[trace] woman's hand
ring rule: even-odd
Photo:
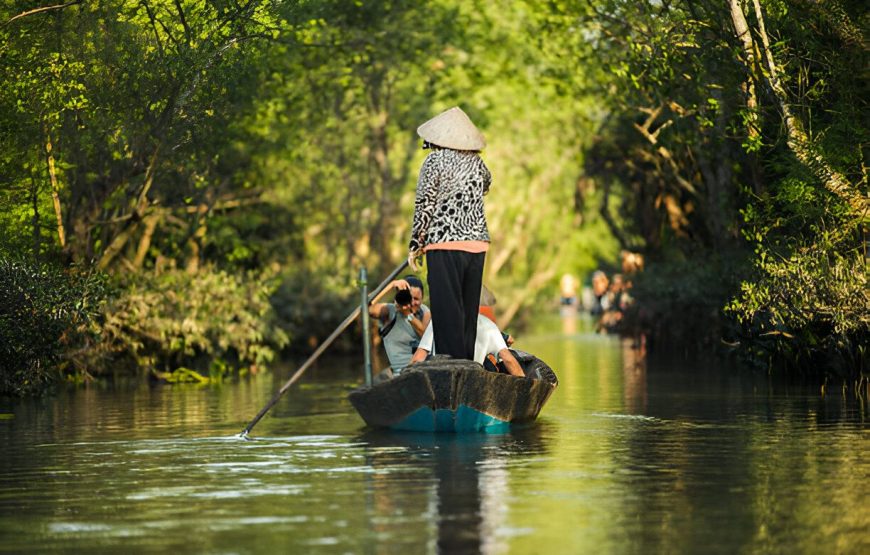
[[[422,257],[423,253],[421,249],[416,249],[418,250],[409,251],[408,258],[408,265],[412,271],[416,273],[420,271],[422,267],[417,264],[417,259]]]
[[[406,319],[409,315],[413,314],[413,310],[411,305],[397,305],[397,310],[402,317]]]
[[[398,311],[403,318],[407,318],[408,315],[412,313],[412,306],[413,302],[409,300],[408,304],[400,304],[398,300],[394,301]],[[405,280],[403,279],[393,280],[389,287],[398,290],[405,290],[410,293],[411,285]],[[411,299],[409,294],[409,299]]]

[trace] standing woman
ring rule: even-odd
[[[425,252],[428,269],[428,281],[436,353],[473,361],[479,301],[485,257],[490,240],[484,213],[483,196],[488,193],[491,182],[491,174],[478,154],[485,146],[484,136],[460,108],[453,107],[420,126],[417,131],[423,141],[423,148],[432,150],[424,162],[419,174],[409,252],[409,265],[416,271],[416,258]]]

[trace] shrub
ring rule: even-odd
[[[295,349],[310,350],[317,346],[346,318],[359,302],[358,292],[352,289],[348,280],[315,274],[305,270],[297,270],[285,275],[271,300],[277,314],[279,324],[298,340],[291,346]],[[348,349],[358,346],[360,342],[353,339],[349,329],[333,348]]]
[[[741,324],[738,333],[742,354],[748,361],[756,361],[767,366],[779,365],[812,373],[824,373],[853,378],[867,370],[868,354],[867,346],[870,341],[870,294],[867,287],[867,270],[864,255],[856,248],[848,249],[849,240],[838,234],[822,234],[810,244],[798,244],[786,255],[777,254],[770,249],[759,247],[754,280],[743,282],[740,292],[729,304],[727,310]]]
[[[631,293],[636,300],[633,310],[627,316],[630,321],[628,325],[643,329],[659,347],[670,348],[719,350],[722,346],[724,317],[722,308],[737,289],[740,275],[744,272],[741,252],[735,251],[719,255],[699,253],[695,256],[683,261],[653,261],[645,271],[633,276],[634,286]]]
[[[255,274],[234,275],[221,271],[206,269],[192,275],[180,270],[174,270],[156,275],[144,275],[131,278],[120,295],[107,304],[103,329],[103,354],[114,360],[124,359],[156,371],[170,372],[183,370],[175,376],[190,375],[190,368],[217,379],[233,369],[256,371],[265,367],[288,342],[288,335],[276,325],[269,297],[274,288],[273,280]]]
[[[0,394],[30,394],[40,392],[61,376],[64,369],[85,372],[81,356],[95,340],[95,321],[107,290],[105,276],[97,273],[81,271],[75,267],[65,269],[55,265],[4,257],[0,257]]]

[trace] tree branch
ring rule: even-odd
[[[187,22],[185,14],[182,6],[180,0],[176,0],[174,2],[180,18],[180,20],[185,31],[185,34],[187,45],[190,46],[192,39],[192,35],[191,30]]]
[[[18,19],[44,12],[62,9],[75,5],[81,4],[84,0],[72,0],[64,4],[60,4],[51,6],[47,6],[30,10],[19,14],[9,19],[4,25],[7,25]]]
[[[780,78],[781,70],[774,58],[766,31],[762,9],[758,0],[752,0],[763,48],[763,54],[768,70],[766,76],[768,84],[773,91],[783,117],[787,136],[787,144],[798,160],[806,166],[822,183],[825,188],[848,204],[854,211],[866,217],[870,208],[870,202],[865,194],[856,190],[846,177],[830,165],[817,150],[811,141],[799,116],[792,112],[787,93]]]

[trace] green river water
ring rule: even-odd
[[[851,391],[787,384],[719,363],[656,355],[641,361],[629,342],[589,333],[583,319],[554,319],[520,338],[516,346],[536,354],[554,368],[561,383],[535,424],[503,435],[451,436],[367,431],[345,396],[362,379],[359,359],[325,358],[254,428],[252,442],[235,437],[295,368],[290,362],[269,374],[215,387],[161,386],[138,383],[91,386],[36,400],[0,400],[0,553],[387,553],[649,554],[654,553],[870,553],[870,451],[866,404]]]

